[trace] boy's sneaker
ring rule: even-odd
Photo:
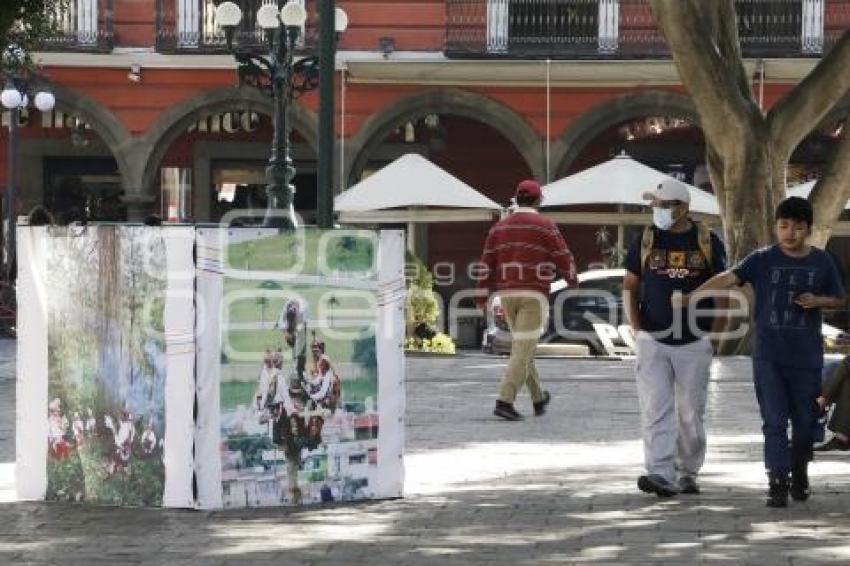
[[[674,496],[677,492],[674,485],[661,476],[654,474],[643,475],[638,478],[637,483],[638,488],[643,492],[656,494],[660,498],[665,498]]]
[[[695,478],[692,476],[682,476],[679,480],[679,489],[680,493],[685,494],[700,494],[700,489]]]
[[[792,468],[791,477],[790,496],[796,501],[806,501],[811,495],[810,487],[807,470],[808,462],[800,462],[794,464]]]
[[[543,391],[543,398],[541,401],[533,403],[533,407],[535,416],[541,416],[545,414],[547,406],[551,400],[551,394],[547,391]]]
[[[850,442],[843,441],[836,436],[833,436],[830,440],[814,447],[813,450],[822,452],[829,451],[833,451],[837,450],[844,451],[850,450]]]
[[[524,417],[516,411],[512,404],[497,400],[493,413],[494,415],[510,421],[514,421],[523,420]]]
[[[768,497],[766,503],[767,507],[778,508],[788,507],[789,486],[787,474],[769,474],[769,486]]]

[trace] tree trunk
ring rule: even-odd
[[[831,159],[813,190],[810,196],[814,210],[814,223],[810,240],[811,244],[820,248],[825,248],[831,234],[833,226],[840,216],[848,200],[848,192],[845,188],[850,178],[850,131],[850,120],[845,119],[843,129],[845,134],[837,146]]]
[[[95,230],[94,240],[96,246],[98,263],[96,285],[98,323],[97,327],[98,373],[97,377],[102,391],[108,391],[110,396],[109,401],[115,403],[120,397],[120,391],[115,389],[119,381],[115,378],[121,375],[122,360],[122,352],[113,346],[119,343],[121,335],[121,300],[119,276],[120,254],[120,241],[116,227],[99,226]]]
[[[776,204],[784,197],[785,185],[785,158],[777,153],[776,149],[767,137],[764,127],[757,125],[740,133],[741,139],[718,149],[707,142],[707,164],[713,187],[719,203],[724,231],[724,240],[730,265],[738,262],[752,250],[770,244],[773,239],[774,212]]]

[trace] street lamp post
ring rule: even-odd
[[[242,17],[241,9],[233,2],[224,2],[216,8],[216,23],[224,29],[228,47],[237,59],[240,80],[271,95],[273,102],[273,139],[269,164],[266,170],[268,204],[262,226],[293,230],[298,226],[293,206],[295,189],[292,183],[296,173],[290,153],[290,125],[289,112],[293,96],[318,87],[316,57],[311,57],[295,62],[294,55],[296,41],[307,16],[304,6],[297,2],[279,0],[277,5],[264,5],[257,12],[257,22],[269,38],[269,53],[265,55],[234,47],[233,40],[235,29]],[[348,19],[340,8],[334,12],[337,33],[344,31]],[[329,165],[319,162],[320,169]]]
[[[319,0],[319,14],[336,14],[332,23],[329,18],[320,18],[319,79],[319,137],[317,182],[318,186],[317,205],[317,225],[323,229],[333,228],[333,157],[334,121],[333,117],[334,97],[333,87],[334,79],[336,45],[338,34],[346,29],[348,22],[347,14],[341,9],[335,7],[335,0]]]
[[[12,72],[6,72],[6,86],[0,94],[0,102],[5,109],[9,110],[9,118],[7,152],[6,188],[5,194],[4,273],[7,281],[13,281],[15,277],[15,244],[16,212],[15,208],[16,196],[17,160],[17,130],[20,117],[20,110],[26,108],[29,103],[28,88],[26,77]],[[38,91],[34,97],[34,105],[42,112],[47,112],[53,109],[55,102],[54,94],[46,91]],[[20,49],[14,46],[10,46],[5,55],[7,59],[11,56],[21,58]]]

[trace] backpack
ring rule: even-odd
[[[705,223],[693,221],[697,228],[697,237],[699,249],[706,259],[707,265],[710,270],[712,269],[712,259],[711,230]],[[641,262],[641,271],[642,271],[651,252],[654,243],[655,227],[651,225],[644,228],[641,240],[640,256]]]

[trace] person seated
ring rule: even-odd
[[[829,441],[814,447],[814,451],[850,450],[850,356],[846,356],[843,360],[834,366],[826,375],[823,383],[821,395],[816,400],[821,411],[825,412],[830,405],[834,406],[827,428],[833,432],[833,436]]]

